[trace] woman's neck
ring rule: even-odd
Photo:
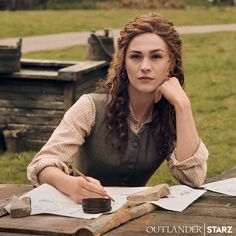
[[[153,107],[154,105],[154,96],[150,96],[150,94],[140,93],[129,93],[129,98],[135,118],[137,119],[139,124],[143,123],[148,120],[149,117],[151,116]]]

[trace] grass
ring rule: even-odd
[[[236,57],[235,53],[236,47],[235,43],[236,37],[236,32],[230,33],[218,33],[210,34],[210,37],[206,35],[190,36],[183,37],[189,41],[186,44],[186,50],[190,51],[186,55],[186,60],[188,63],[186,66],[186,75],[191,78],[188,83],[187,90],[190,95],[196,116],[196,121],[198,125],[200,134],[204,137],[204,139],[208,146],[211,155],[209,161],[209,174],[213,176],[224,170],[236,165],[236,130],[234,129],[236,120],[236,94],[235,90],[236,84],[235,79],[235,65]],[[194,53],[194,57],[190,56]]]
[[[86,46],[80,45],[79,46],[75,46],[67,48],[62,49],[45,51],[33,52],[27,53],[22,56],[25,58],[34,59],[38,59],[38,58],[42,59],[61,60],[70,60],[75,61],[80,60],[86,60]]]
[[[222,33],[215,33],[201,34],[183,35],[186,84],[186,91],[191,100],[194,115],[200,136],[204,141],[208,148],[210,154],[208,164],[208,172],[207,177],[211,177],[220,173],[224,170],[236,166],[236,132],[234,128],[236,121],[236,97],[235,90],[236,84],[235,75],[236,47],[235,43],[236,39],[236,32],[226,32]],[[18,154],[0,154],[0,165],[2,168],[0,175],[0,183],[26,183],[26,167],[33,156],[34,152],[27,152]],[[75,60],[83,59],[85,52],[85,47],[79,46],[61,50],[45,52],[37,52],[24,55],[24,57],[30,57],[34,55],[35,58],[50,59]],[[165,162],[148,183],[152,185],[156,183],[166,182],[172,184],[177,183],[170,174]]]
[[[134,9],[121,9],[99,10],[63,10],[31,11],[0,11],[0,23],[1,27],[0,34],[0,38],[18,37],[38,35],[58,33],[77,31],[85,31],[93,29],[102,29],[106,27],[115,28],[119,28],[131,18],[140,14],[143,14],[152,11],[157,11],[176,23],[174,25],[195,25],[231,23],[236,23],[235,7],[190,7],[186,10],[174,10],[154,9],[150,10]]]
[[[26,176],[26,169],[28,164],[31,160],[35,153],[34,151],[28,151],[30,152],[14,153],[4,152],[0,153],[0,164],[1,168],[0,175],[0,183],[29,183]]]

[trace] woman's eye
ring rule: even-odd
[[[133,54],[129,56],[131,57],[129,58],[136,60],[141,58],[141,56],[137,54]]]
[[[152,59],[158,59],[162,57],[158,54],[153,54],[152,57]]]

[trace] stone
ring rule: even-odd
[[[19,198],[15,196],[14,195],[11,205],[10,210],[10,214],[12,218],[17,218],[22,217],[29,216],[31,212],[31,201],[30,197],[27,197]]]

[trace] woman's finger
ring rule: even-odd
[[[81,191],[81,197],[82,199],[87,198],[98,198],[105,197],[105,195],[102,195],[98,193],[91,191],[90,191],[85,188],[84,187]]]
[[[102,186],[100,181],[96,179],[91,177],[87,177],[90,181],[95,183],[101,186]]]
[[[83,181],[82,186],[85,189],[91,192],[91,193],[95,193],[101,195],[99,196],[103,196],[107,194],[106,190],[101,185],[98,181],[94,181],[94,179],[90,182],[89,182],[86,180]],[[91,179],[90,177],[89,181]]]

